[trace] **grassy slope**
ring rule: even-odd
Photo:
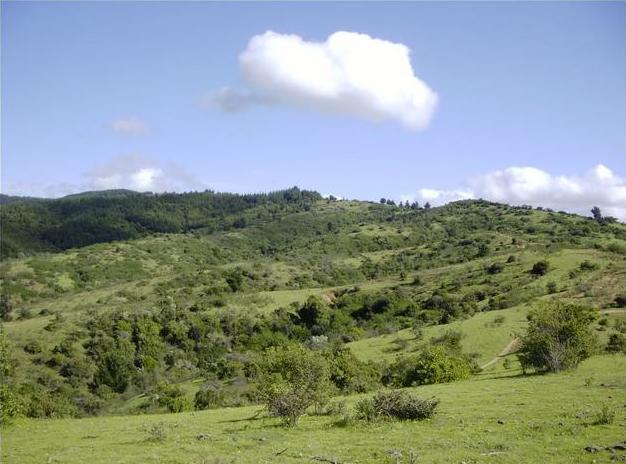
[[[527,323],[526,319],[527,307],[521,306],[508,309],[480,313],[467,320],[457,321],[447,324],[428,327],[424,330],[423,340],[427,340],[441,336],[447,331],[457,331],[463,334],[461,344],[464,352],[480,354],[476,361],[481,365],[496,357],[515,335],[523,331]],[[363,339],[353,342],[348,345],[358,358],[366,361],[370,360],[375,361],[382,359],[390,360],[394,357],[405,355],[411,351],[417,344],[414,335],[410,329],[406,329],[393,334],[387,334],[372,338]],[[496,325],[493,320],[499,316],[504,316],[504,322]],[[401,342],[397,340],[406,340],[406,344]]]
[[[2,458],[5,462],[120,463],[164,462],[173,463],[217,463],[308,462],[315,456],[346,463],[379,463],[410,462],[408,457],[411,452],[418,454],[418,462],[440,463],[459,462],[527,463],[534,462],[566,463],[581,462],[609,462],[611,454],[606,450],[592,455],[583,450],[588,445],[611,446],[623,440],[626,357],[617,355],[595,357],[583,363],[576,371],[553,375],[520,377],[507,376],[483,380],[477,379],[449,384],[418,387],[414,390],[425,398],[434,395],[441,399],[439,412],[432,421],[370,424],[360,423],[341,428],[333,417],[304,417],[296,429],[285,430],[272,418],[250,419],[259,407],[233,408],[183,414],[79,419],[75,420],[21,420],[4,432]],[[617,411],[616,421],[610,425],[591,425],[595,415],[605,404]],[[161,422],[168,431],[167,438],[160,442],[151,440],[147,427]],[[397,461],[389,455],[394,449],[404,456]],[[349,397],[350,405],[359,397]],[[205,441],[195,438],[204,433]]]

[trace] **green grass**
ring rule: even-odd
[[[425,328],[422,340],[426,341],[440,336],[449,331],[459,331],[463,336],[461,343],[464,353],[479,353],[478,364],[483,364],[498,355],[511,340],[526,327],[526,316],[528,309],[524,307],[505,309],[477,314],[470,319]],[[365,361],[372,360],[391,359],[397,356],[405,355],[417,346],[418,342],[410,329],[406,329],[393,334],[387,334],[376,337],[358,340],[348,345],[357,357]],[[395,349],[397,339],[407,340],[406,348],[399,350]],[[494,320],[498,317],[504,317],[504,322],[495,325]]]
[[[620,355],[595,357],[585,362],[575,371],[541,376],[503,377],[413,388],[422,397],[437,396],[441,401],[438,412],[432,420],[421,422],[356,423],[341,428],[334,417],[303,417],[297,429],[283,429],[274,418],[251,419],[259,407],[230,408],[183,414],[55,420],[22,419],[3,431],[2,462],[37,463],[140,463],[147,462],[190,463],[257,463],[270,462],[293,463],[311,462],[312,456],[347,463],[408,463],[410,452],[418,456],[417,462],[438,463],[536,463],[610,462],[611,454],[605,450],[590,455],[583,449],[588,446],[611,446],[623,440],[626,358]],[[604,406],[617,412],[614,423],[606,425],[591,425]],[[161,423],[167,435],[163,441],[152,440],[148,427]],[[403,455],[397,460],[389,454],[395,451]],[[356,396],[347,399],[351,406],[357,400]],[[624,458],[623,451],[616,451],[616,456]],[[201,433],[205,440],[196,439]]]

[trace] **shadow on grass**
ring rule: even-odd
[[[265,409],[261,409],[251,416],[245,418],[237,419],[231,419],[227,420],[217,421],[217,423],[235,423],[242,422],[255,421],[265,419],[269,417],[269,416],[263,414],[265,411]]]

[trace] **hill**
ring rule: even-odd
[[[332,371],[329,394],[343,396],[353,405],[357,395],[380,388],[403,386],[399,376],[405,360],[435,352],[457,367],[459,384],[419,386],[417,391],[442,397],[441,418],[420,428],[431,444],[416,451],[440,460],[446,442],[460,439],[453,418],[458,415],[487,429],[498,413],[510,427],[510,442],[488,442],[474,426],[466,432],[483,444],[459,452],[459,458],[495,452],[489,459],[532,460],[562,432],[552,422],[555,415],[576,415],[587,395],[594,411],[603,405],[602,389],[581,387],[583,376],[613,383],[609,367],[623,363],[623,354],[594,358],[576,375],[522,376],[515,351],[527,325],[527,312],[543,302],[568,302],[595,308],[598,316],[592,327],[603,352],[609,338],[625,332],[626,226],[563,213],[478,201],[460,201],[436,209],[321,198],[317,193],[293,189],[265,195],[191,194],[157,196],[131,193],[104,198],[88,196],[45,202],[2,206],[13,232],[20,230],[22,257],[6,259],[1,264],[6,371],[4,396],[21,416],[37,418],[125,415],[119,418],[95,419],[93,427],[120,427],[133,437],[128,456],[142,459],[146,432],[133,431],[145,423],[184,423],[172,443],[188,443],[190,452],[200,452],[191,434],[210,428],[219,442],[232,427],[214,422],[220,417],[241,420],[254,412],[247,405],[259,403],[259,372],[270,348],[304,347],[318,353]],[[20,419],[8,434],[17,444],[4,454],[24,462],[37,461],[46,446],[28,451],[20,444],[37,423]],[[566,412],[548,408],[530,393],[540,388],[562,393],[573,400]],[[327,419],[310,418],[302,426],[322,443],[331,443],[335,428]],[[83,235],[86,225],[109,220],[120,230],[135,230],[130,236]],[[599,441],[601,428],[589,428],[585,435],[563,444],[563,462],[587,445],[580,440]],[[189,415],[133,419],[127,415],[238,407],[200,415],[197,422]],[[369,462],[367,456],[383,456],[387,449],[364,446],[360,451],[337,448],[337,456]],[[479,413],[489,391],[501,399],[509,390],[517,392],[484,417]],[[274,419],[240,424],[256,432],[242,432],[243,443],[272,426]],[[44,221],[34,221],[50,215],[66,240],[52,245]],[[101,461],[111,458],[106,449],[116,433],[94,434]],[[137,226],[149,216],[175,225],[173,231]],[[309,445],[304,432],[287,435],[294,453]],[[379,432],[359,425],[346,429],[346,437]],[[153,446],[160,457],[172,456],[169,442]],[[408,442],[384,436],[406,455]],[[80,462],[83,450],[74,456],[60,453],[55,459]],[[585,420],[571,419],[568,430],[581,430]],[[411,427],[399,424],[392,428],[408,438]],[[531,427],[547,433],[540,441]],[[248,463],[261,456],[250,450]],[[17,244],[15,233],[2,238]],[[214,457],[229,457],[231,453],[219,451]],[[327,455],[313,446],[311,454]],[[298,458],[288,452],[284,462]],[[275,431],[272,446],[282,433]]]
[[[292,189],[264,194],[240,195],[210,192],[178,194],[139,193],[128,190],[113,190],[81,193],[47,201],[24,199],[17,200],[7,197],[4,205],[0,206],[0,220],[3,234],[0,252],[0,258],[14,257],[42,251],[56,251],[99,243],[138,238],[153,233],[180,233],[199,229],[212,230],[243,226],[242,218],[237,215],[248,209],[255,207],[258,214],[270,215],[283,208],[299,209],[309,202],[322,198],[318,193]],[[262,211],[261,205],[267,207]]]

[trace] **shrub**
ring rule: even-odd
[[[535,263],[532,268],[530,272],[532,275],[537,276],[541,276],[545,275],[548,271],[549,267],[549,263],[547,261],[543,260]]]
[[[621,352],[626,353],[626,336],[621,333],[615,333],[610,336],[606,347],[606,351],[612,353],[617,353]]]
[[[390,366],[390,377],[387,382],[399,387],[407,387],[426,384],[444,383],[467,378],[471,375],[472,367],[468,359],[460,354],[451,353],[442,346],[436,346],[423,349],[418,354],[400,359]]]
[[[197,392],[196,393],[194,399],[194,405],[195,409],[200,410],[219,407],[224,405],[225,397],[224,390],[218,386],[206,385]]]
[[[519,357],[523,369],[532,367],[537,370],[554,372],[575,367],[582,361],[595,352],[597,345],[597,338],[590,325],[596,319],[595,309],[562,302],[551,302],[538,307],[529,313],[529,325],[527,333],[522,339],[522,346]]]
[[[26,412],[26,406],[23,399],[8,385],[0,385],[0,427],[11,421],[13,418],[23,416]]]
[[[623,295],[619,295],[614,298],[613,306],[620,308],[625,307],[626,307],[626,294],[621,294]]]
[[[615,410],[605,403],[600,410],[595,414],[594,419],[592,423],[594,425],[605,425],[612,424],[615,420],[616,414]]]
[[[367,363],[360,360],[354,355],[350,349],[344,348],[337,348],[325,353],[329,366],[330,379],[336,388],[343,393],[364,393],[372,390],[380,385],[380,372],[376,365],[372,363]]]
[[[357,418],[370,421],[378,419],[419,420],[426,419],[432,417],[439,402],[437,398],[425,399],[421,399],[411,392],[400,390],[393,390],[385,392],[379,392],[372,398],[366,398],[359,401],[356,406],[356,414]]]
[[[504,266],[502,263],[496,262],[487,267],[486,272],[491,275],[500,273],[504,270]]]
[[[557,286],[556,282],[552,281],[551,281],[546,284],[547,293],[548,292],[549,294],[553,294],[557,292]]]
[[[144,428],[148,434],[147,440],[152,441],[163,441],[167,438],[168,430],[171,426],[162,422],[157,423],[148,425],[144,425],[143,429]]]
[[[176,413],[186,411],[193,409],[192,404],[190,399],[186,397],[182,389],[178,386],[168,384],[162,381],[156,388],[154,396],[160,406],[166,407],[169,412]]]
[[[578,268],[582,271],[590,271],[594,270],[598,268],[597,264],[593,263],[588,260],[584,260],[586,261],[581,262]]]
[[[321,405],[327,397],[330,388],[329,375],[329,367],[326,359],[315,352],[310,351],[299,345],[279,349],[273,348],[267,349],[259,364],[259,374],[258,389],[260,398],[264,401],[268,410],[271,414],[281,418],[285,426],[295,426],[300,416],[304,414],[307,408],[314,404]]]

